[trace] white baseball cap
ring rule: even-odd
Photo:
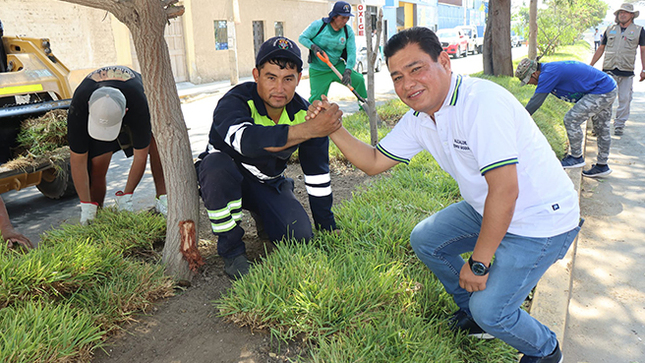
[[[119,89],[111,87],[101,87],[94,91],[89,100],[88,132],[91,138],[101,141],[114,141],[120,133],[122,121],[126,111],[126,99]]]

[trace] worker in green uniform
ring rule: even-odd
[[[299,42],[304,46],[310,49],[309,63],[310,95],[309,102],[321,99],[321,95],[327,95],[331,82],[340,82],[345,85],[352,86],[364,99],[368,98],[363,75],[353,70],[356,63],[356,44],[355,35],[351,27],[346,24],[352,15],[351,10],[351,5],[343,1],[337,1],[327,17],[316,20],[299,36]],[[325,52],[331,62],[342,75],[342,80],[323,62],[314,54]]]

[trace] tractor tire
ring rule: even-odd
[[[42,173],[50,173],[54,180],[48,181],[43,178],[40,183],[36,186],[41,193],[48,198],[53,199],[58,199],[75,195],[76,191],[74,185],[71,174],[71,169],[69,161],[61,161],[56,163],[56,168],[52,168],[45,171]]]

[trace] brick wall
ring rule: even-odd
[[[50,38],[51,48],[55,55],[71,70],[78,70],[93,69],[102,66],[116,63],[116,52],[110,17],[105,11],[90,8],[55,0],[0,0],[0,19],[3,23],[5,35],[11,36],[15,35],[39,38]]]

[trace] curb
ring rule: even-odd
[[[555,333],[561,347],[564,339],[568,313],[568,308],[571,296],[572,286],[572,272],[575,260],[579,235],[578,235],[567,252],[564,258],[558,261],[551,266],[542,277],[536,286],[530,310],[530,314],[535,318],[548,327]],[[582,167],[571,169],[565,169],[573,183],[580,200],[580,195],[582,179]],[[585,137],[583,141],[583,151],[586,147],[586,133],[587,121],[581,125]]]

